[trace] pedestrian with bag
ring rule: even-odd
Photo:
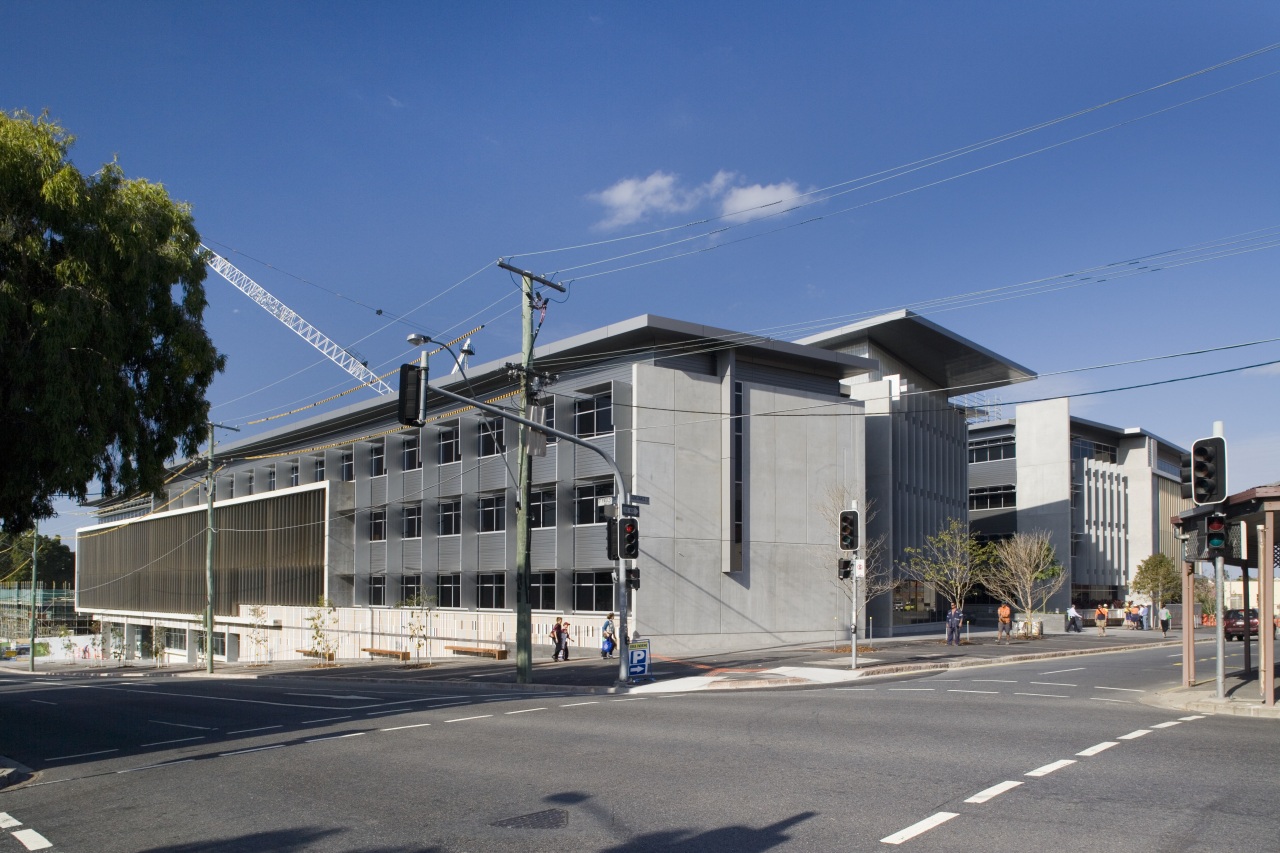
[[[1171,624],[1171,612],[1166,605],[1162,605],[1158,613],[1159,626],[1162,633],[1162,638],[1167,638],[1167,634]]]
[[[1095,612],[1095,624],[1098,628],[1098,636],[1105,636],[1106,627],[1109,616],[1109,609],[1105,603],[1101,603],[1097,605]]]
[[[613,620],[615,614],[610,612],[602,625],[601,632],[601,655],[602,659],[611,658],[616,648],[616,631]]]

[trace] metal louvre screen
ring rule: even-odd
[[[224,616],[237,615],[240,604],[311,605],[323,594],[325,555],[325,492],[321,489],[278,495],[222,507],[215,507],[214,613]],[[206,512],[198,511],[134,523],[81,535],[77,543],[77,595],[79,608],[195,614],[205,609]]]

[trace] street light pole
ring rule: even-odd
[[[38,535],[38,520],[34,522],[32,552],[31,608],[30,621],[29,671],[35,673],[37,623],[37,573]]]
[[[206,489],[207,493],[206,569],[206,604],[204,616],[204,631],[206,662],[206,672],[210,674],[214,673],[213,650],[214,607],[214,551],[215,543],[214,494],[215,490],[214,463],[215,428],[220,427],[239,432],[237,428],[209,422],[209,438],[208,465]]]

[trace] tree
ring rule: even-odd
[[[0,347],[6,365],[0,375],[0,446],[11,450],[0,456],[0,529],[19,532],[52,515],[55,494],[85,500],[94,481],[105,494],[161,491],[167,461],[179,450],[193,456],[202,440],[209,407],[204,393],[225,363],[202,326],[205,269],[189,206],[171,200],[162,185],[126,177],[115,161],[86,177],[67,158],[74,139],[55,121],[21,112],[0,113]]]
[[[1202,614],[1216,613],[1217,603],[1216,594],[1216,584],[1214,580],[1197,574],[1194,579],[1194,597],[1195,603],[1200,605]]]
[[[428,653],[428,666],[432,665],[432,659],[430,646],[431,628],[431,615],[435,605],[435,600],[433,596],[426,594],[419,594],[403,602],[401,606],[405,607],[414,608],[414,612],[410,617],[408,624],[408,631],[409,637],[417,649],[417,656],[420,663],[422,650],[426,646]]]
[[[59,584],[74,584],[75,554],[57,537],[39,536],[37,542],[37,581],[49,587]],[[0,532],[0,582],[31,582],[32,530],[19,534]]]
[[[267,631],[267,609],[260,605],[249,606],[248,613],[251,620],[250,631],[248,635],[249,644],[255,649],[253,657],[256,665],[262,662],[269,639]]]
[[[845,553],[838,548],[837,535],[838,520],[841,512],[850,508],[852,497],[850,490],[841,485],[830,485],[817,507],[822,518],[832,520],[828,545],[814,546],[815,561],[839,588],[845,605],[852,605],[854,621],[859,619],[867,604],[880,596],[893,591],[899,583],[886,556],[885,542],[887,537],[883,533],[860,544],[858,555],[865,563],[866,576],[858,579],[857,599],[854,599],[853,579],[841,580],[836,573],[836,560],[844,558]],[[862,523],[865,529],[870,529],[876,513],[874,502],[867,500]]]
[[[310,649],[311,655],[320,659],[322,665],[332,660],[336,649],[336,641],[331,632],[338,624],[336,608],[328,599],[322,596],[311,610],[306,619],[307,625],[311,632],[311,642]]]
[[[1045,609],[1049,599],[1063,587],[1068,574],[1057,560],[1047,531],[1035,531],[1027,533],[1018,533],[1009,538],[996,541],[991,546],[991,558],[983,568],[982,583],[993,597],[1013,603],[1019,611],[1028,614],[1028,633],[1035,613]]]
[[[981,543],[972,535],[965,520],[953,518],[938,532],[927,538],[922,548],[909,547],[904,550],[908,560],[900,566],[906,575],[930,585],[950,603],[962,608],[965,599],[982,577],[984,567],[990,558],[988,546]]]
[[[1135,593],[1149,594],[1155,604],[1177,603],[1181,600],[1182,582],[1179,571],[1170,558],[1162,552],[1156,552],[1140,562],[1130,585],[1130,589]]]

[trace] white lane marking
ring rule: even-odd
[[[1204,719],[1204,716],[1200,715],[1193,715],[1180,718],[1178,720],[1185,722],[1190,721],[1194,721]]]
[[[969,693],[974,694],[979,694],[998,695],[998,691],[976,690],[954,689],[948,689],[947,692]]]
[[[421,723],[417,724],[413,724],[384,728],[380,731],[393,731],[423,727],[429,726],[431,723]]]
[[[1078,762],[1073,759],[1061,759],[1023,774],[1030,777],[1042,777]]]
[[[189,758],[170,762],[165,762],[117,771],[116,772],[117,775],[150,769],[154,769],[180,765],[180,764],[192,762],[194,759]]]
[[[234,756],[256,752],[283,748],[287,744],[276,744],[272,745],[264,746],[253,748],[248,748],[219,754],[220,757]]]
[[[589,701],[587,702],[583,702],[567,704],[562,705],[559,707],[575,707],[594,704],[598,704],[598,701]]]
[[[427,710],[432,710],[440,708],[472,704],[468,699],[463,701],[450,702],[428,706]]]
[[[345,700],[377,701],[380,697],[365,696],[346,694],[322,694],[300,693],[286,693],[283,695],[316,698],[321,698]]]
[[[915,691],[926,692],[933,691],[937,688],[888,688],[889,691],[897,691],[908,692]]]
[[[988,682],[993,683],[1018,683],[1018,680],[992,679],[973,679],[973,682],[978,683]]]
[[[57,703],[37,699],[33,699],[29,701],[36,703],[50,705],[57,705]]]
[[[350,715],[342,716],[312,720],[303,721],[299,724],[310,724],[342,720],[351,719]]]
[[[1082,671],[1086,668],[1082,667],[1076,667],[1074,668],[1064,669],[1052,671],[1048,671],[1040,673],[1042,675],[1057,674],[1067,672],[1078,671]]]
[[[548,710],[544,707],[542,708],[532,708],[506,712],[507,715],[521,714],[530,712]]]
[[[1147,691],[1139,689],[1122,688],[1099,686],[1095,685],[1093,689],[1127,692],[1143,693]]]
[[[404,708],[396,708],[392,709],[367,712],[367,716],[381,715],[405,712],[410,712],[414,709]]]
[[[1056,686],[1075,687],[1078,685],[1071,683],[1043,682],[1034,681],[1029,681],[1030,684],[1042,686]]]
[[[282,728],[284,725],[271,725],[269,726],[265,726],[241,730],[230,731],[226,734],[231,735],[263,731]]]
[[[1168,721],[1152,725],[1152,729],[1162,729],[1167,728],[1181,724],[1182,720],[1176,720],[1172,721]]]
[[[1150,729],[1139,729],[1125,735],[1119,736],[1117,740],[1131,740],[1139,738],[1150,733]]]
[[[616,702],[643,701],[647,697],[632,697],[628,698],[611,699],[607,701]]]
[[[194,694],[149,690],[148,692],[180,698],[262,705],[313,710],[324,709],[324,706],[286,702]],[[391,704],[414,704],[440,701],[446,699],[462,699],[467,697],[459,696],[433,696],[378,703],[383,706]],[[142,685],[108,686],[96,685],[77,685],[75,689],[85,689],[124,692],[130,692],[130,687]],[[342,707],[341,710],[351,711],[362,710],[369,706]]]
[[[362,731],[336,735],[320,737],[306,740],[305,743],[312,743],[330,740],[333,739],[341,739],[364,735],[366,733]]]
[[[877,688],[867,687],[844,687],[842,688],[832,688],[833,690],[842,691],[873,691]],[[664,698],[670,698],[668,697],[661,697]]]
[[[206,736],[201,735],[192,737],[140,744],[141,747],[147,747],[194,741],[205,739]]]
[[[0,812],[0,829],[7,829],[22,825],[21,822],[14,818],[7,812]]]
[[[940,825],[958,816],[958,813],[944,812],[938,812],[933,815],[891,835],[881,839],[882,843],[897,845]]]
[[[986,789],[963,801],[967,803],[985,803],[996,796],[1023,784],[1021,781],[1005,781]]]
[[[38,850],[52,847],[52,843],[47,840],[39,833],[31,829],[23,829],[12,833],[13,837],[17,839],[25,846],[27,850]]]
[[[1115,741],[1107,741],[1094,745],[1075,754],[1081,756],[1087,757],[1095,755],[1115,746],[1120,745]]]
[[[1127,700],[1115,699],[1111,699],[1103,697],[1088,697],[1094,701],[1100,701],[1118,703],[1128,704],[1132,704]]]
[[[45,759],[46,762],[59,761],[105,754],[112,753],[119,751],[118,749],[108,749],[98,751],[71,755],[48,758]]]
[[[494,716],[490,714],[481,715],[463,718],[457,718],[445,721],[446,723],[450,723],[480,719],[488,718]]]
[[[1048,694],[1024,692],[1015,692],[1014,695],[1048,698],[1070,698],[1066,695],[1058,694]]]
[[[211,727],[207,727],[185,724],[181,724],[155,720],[149,720],[148,722],[162,725],[208,731],[215,730]]]

